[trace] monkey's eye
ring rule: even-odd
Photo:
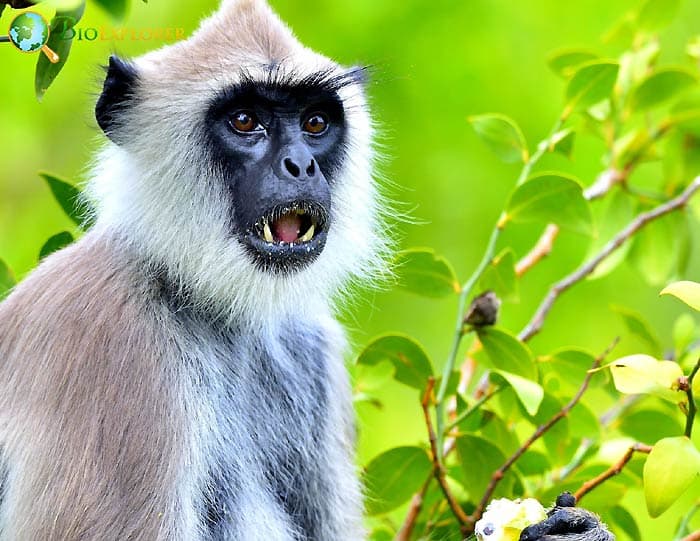
[[[329,122],[327,118],[324,114],[320,113],[313,113],[307,117],[304,121],[302,125],[302,129],[307,133],[314,135],[319,135],[323,133],[327,130]]]
[[[246,110],[242,110],[234,112],[229,121],[230,124],[236,132],[243,133],[249,133],[263,130],[263,127],[254,112]]]

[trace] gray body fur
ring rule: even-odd
[[[361,539],[358,485],[351,465],[352,435],[351,402],[340,355],[343,339],[335,323],[321,314],[316,321],[294,322],[274,332],[257,332],[242,322],[233,325],[210,319],[163,290],[156,274],[143,271],[149,267],[131,256],[121,242],[91,233],[74,246],[51,257],[0,306],[0,430],[5,468],[0,523],[2,540],[141,539],[275,541],[303,539]]]

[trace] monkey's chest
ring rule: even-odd
[[[326,415],[329,392],[323,342],[315,334],[295,332],[273,341],[250,337],[230,341],[227,348],[218,348],[219,355],[201,381],[200,393],[207,405],[212,425],[203,429],[204,453],[206,468],[202,490],[202,518],[213,539],[257,539],[249,529],[246,509],[254,508],[269,515],[267,520],[277,521],[288,534],[280,532],[280,539],[320,540],[321,524],[330,513],[326,507],[331,486],[327,476],[326,462],[328,458]]]

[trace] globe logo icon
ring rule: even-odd
[[[52,63],[58,62],[59,58],[57,54],[47,46],[50,33],[50,29],[48,24],[39,13],[31,12],[25,12],[20,14],[11,22],[9,30],[9,41],[19,50],[26,53],[33,53],[38,51],[42,51]]]

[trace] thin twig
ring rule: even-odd
[[[557,238],[560,230],[556,224],[550,223],[545,228],[543,232],[531,250],[517,262],[515,268],[517,277],[520,277],[530,270],[550,253]],[[626,179],[626,173],[621,172],[614,169],[608,169],[599,174],[593,184],[583,191],[583,195],[586,200],[590,201],[604,197],[616,184],[623,183]]]
[[[690,529],[690,523],[694,516],[700,509],[700,499],[692,505],[690,509],[682,518],[678,526],[677,532],[674,537],[674,541],[682,541],[681,537],[682,533]]]
[[[430,410],[435,382],[434,378],[430,377],[424,394],[421,403],[428,433],[433,462],[433,473],[453,514],[457,520],[463,535],[466,536],[469,534],[468,527],[469,518],[459,504],[452,493],[447,484],[444,466],[440,460],[438,441],[433,427]]]
[[[560,468],[556,475],[551,477],[555,482],[560,483],[579,467],[587,455],[588,451],[593,447],[597,440],[593,438],[584,438],[575,452],[570,462],[566,465]],[[603,429],[608,427],[621,416],[625,413],[641,399],[642,395],[622,395],[614,406],[602,414],[599,419],[599,424]]]
[[[587,389],[593,374],[593,370],[599,367],[602,362],[617,344],[620,338],[616,338],[601,355],[596,358],[574,397],[559,411],[546,422],[538,427],[534,432],[506,461],[500,468],[493,473],[490,482],[474,512],[470,518],[473,523],[481,517],[485,508],[492,496],[498,484],[503,478],[505,474],[522,455],[540,438],[558,422],[565,417],[580,400]]]
[[[574,493],[577,503],[588,493],[608,479],[619,474],[630,460],[636,452],[648,454],[652,451],[652,447],[648,445],[640,443],[636,443],[630,447],[619,461],[596,477],[586,482]]]
[[[559,233],[559,227],[555,224],[548,224],[538,240],[531,250],[516,263],[515,268],[515,272],[518,277],[522,276],[548,255],[552,252],[553,245]]]
[[[433,479],[432,473],[426,480],[419,491],[413,495],[410,504],[409,509],[403,523],[394,538],[394,541],[409,541],[419,515],[422,509],[425,497],[426,494]]]
[[[679,196],[647,212],[641,214],[605,245],[599,253],[565,278],[553,285],[528,324],[519,335],[520,340],[527,341],[540,331],[546,317],[561,294],[593,272],[597,266],[625,243],[630,238],[647,224],[667,214],[684,207],[692,196],[700,189],[700,177],[697,177]]]
[[[688,399],[688,409],[686,418],[685,437],[691,438],[694,420],[697,411],[693,394],[693,381],[700,368],[700,359],[698,359],[687,380],[686,392]]]

